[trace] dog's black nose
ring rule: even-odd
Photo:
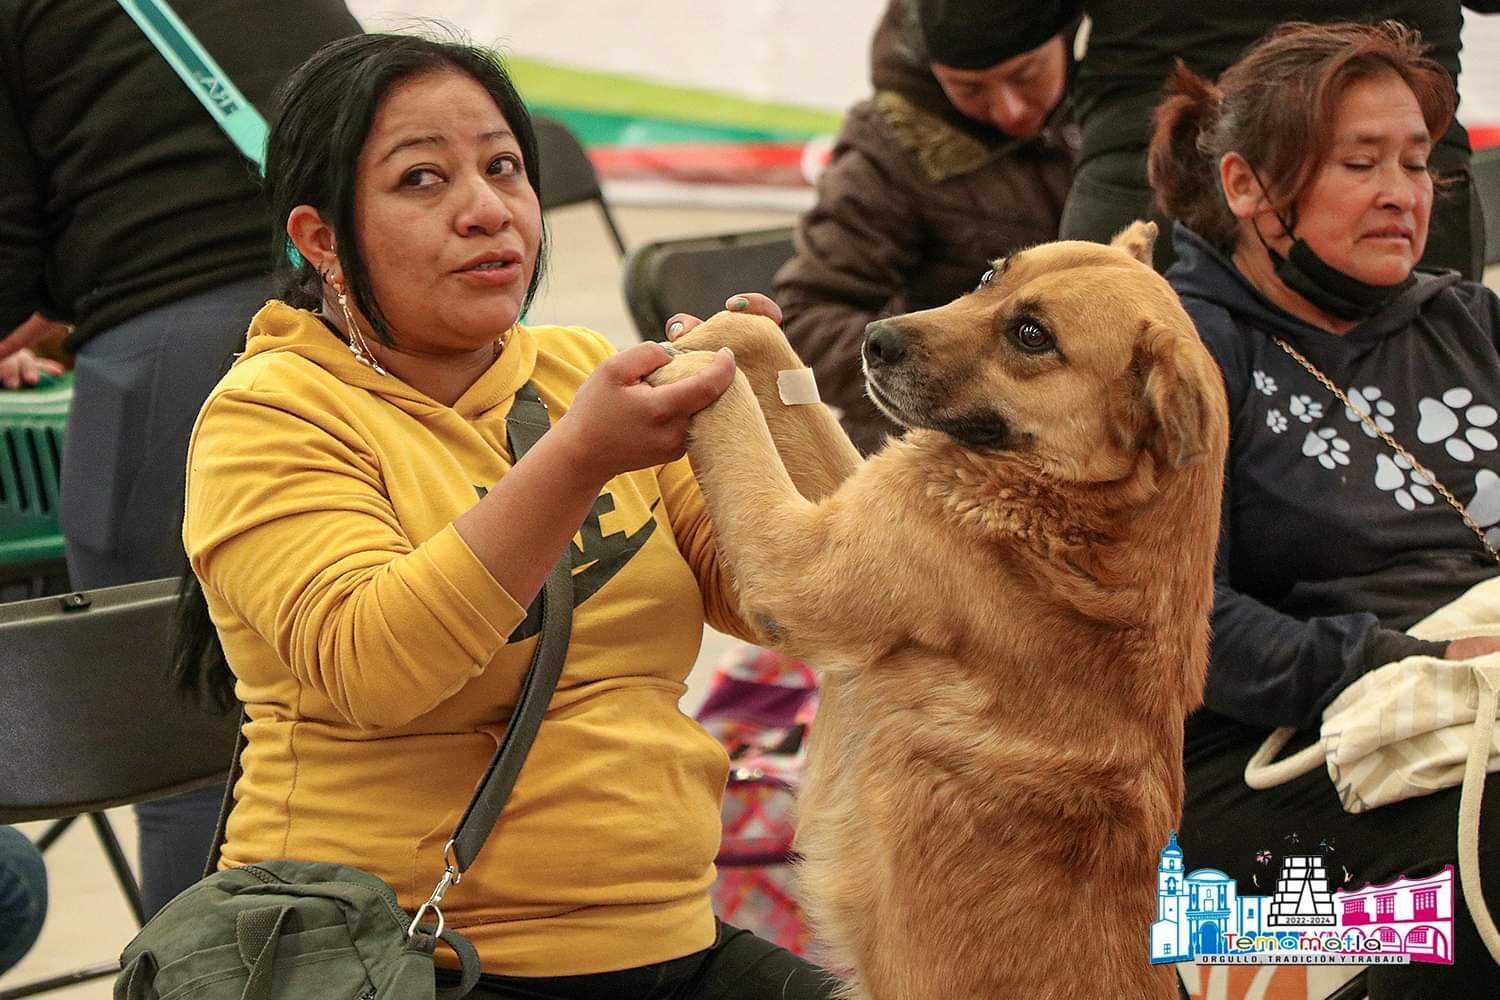
[[[871,365],[894,365],[903,360],[907,353],[907,344],[906,337],[895,323],[888,319],[874,322],[867,326],[863,352],[866,362]]]

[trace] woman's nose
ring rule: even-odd
[[[468,180],[461,188],[462,201],[456,221],[456,228],[462,233],[480,232],[487,233],[496,232],[510,221],[512,213],[504,195],[484,176],[476,176]]]
[[[1384,182],[1381,186],[1380,196],[1382,204],[1394,208],[1407,211],[1414,207],[1421,197],[1424,186],[1424,177],[1416,176],[1404,167],[1399,165],[1392,169],[1384,171]]]

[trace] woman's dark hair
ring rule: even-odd
[[[1433,142],[1448,129],[1458,104],[1454,83],[1443,68],[1427,57],[1419,34],[1394,20],[1375,24],[1342,23],[1319,25],[1295,22],[1278,26],[1221,75],[1216,86],[1191,72],[1180,59],[1166,87],[1166,96],[1156,109],[1147,165],[1158,207],[1167,216],[1181,221],[1223,251],[1232,252],[1240,236],[1238,221],[1230,211],[1220,186],[1219,161],[1228,152],[1237,152],[1255,168],[1275,207],[1296,224],[1296,203],[1325,156],[1340,101],[1351,84],[1392,73],[1408,85],[1416,99]]]
[[[363,34],[327,43],[295,71],[279,89],[267,150],[265,188],[273,223],[274,258],[281,273],[281,297],[292,305],[315,310],[322,305],[322,279],[310,262],[288,259],[285,223],[297,205],[312,205],[336,232],[338,259],[354,301],[381,343],[392,345],[392,333],[372,290],[355,228],[357,161],[382,101],[396,83],[430,73],[455,71],[471,77],[490,93],[519,144],[528,180],[540,199],[542,169],[532,120],[497,53],[467,44],[416,35]],[[224,709],[235,704],[234,677],[223,654],[200,582],[189,568],[183,575],[178,598],[172,674],[179,689]],[[532,302],[545,270],[548,238],[544,227],[522,312]]]
[[[382,101],[393,86],[410,78],[438,72],[459,72],[472,78],[491,95],[519,144],[528,181],[540,198],[542,167],[531,117],[497,53],[458,41],[446,41],[418,35],[363,34],[330,42],[313,54],[279,89],[267,150],[265,188],[273,222],[276,259],[282,263],[282,299],[295,306],[316,310],[322,303],[322,278],[310,263],[287,261],[285,224],[294,207],[310,204],[335,231],[338,259],[353,299],[379,341],[390,346],[393,335],[373,291],[355,228],[357,162]],[[522,311],[530,304],[543,277],[547,255],[547,237],[544,229]]]

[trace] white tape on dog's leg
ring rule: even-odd
[[[796,369],[779,371],[777,379],[779,397],[784,405],[807,405],[821,402],[813,370],[809,368]]]

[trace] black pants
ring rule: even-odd
[[[1369,973],[1370,1000],[1491,1000],[1500,995],[1500,969],[1490,957],[1471,920],[1457,878],[1458,788],[1386,805],[1362,814],[1345,813],[1327,771],[1322,767],[1284,785],[1260,791],[1250,789],[1243,780],[1244,766],[1268,733],[1201,710],[1188,721],[1186,754],[1187,790],[1184,819],[1179,838],[1185,871],[1215,867],[1237,880],[1242,895],[1272,895],[1283,854],[1324,854],[1332,888],[1385,884],[1400,875],[1428,876],[1450,863],[1455,867],[1453,965],[1374,966]],[[1500,913],[1500,774],[1487,781],[1481,813],[1479,858],[1484,893],[1492,912]],[[1287,753],[1308,744],[1310,737],[1294,741]],[[1270,853],[1265,861],[1257,859],[1262,850]]]
[[[788,951],[745,931],[720,922],[716,941],[709,949],[662,963],[613,972],[545,978],[527,978],[484,975],[469,997],[473,1000],[685,1000],[819,1000],[834,997],[838,983],[830,974]],[[455,984],[457,975],[441,969],[437,974],[439,986]]]
[[[1064,207],[1059,237],[1105,242],[1135,219],[1155,219],[1162,231],[1156,243],[1154,265],[1163,273],[1175,259],[1170,236],[1171,222],[1154,210],[1153,196],[1146,178],[1144,152],[1125,151],[1095,156],[1078,167]],[[1433,166],[1454,180],[1435,195],[1427,245],[1419,266],[1426,268],[1445,268],[1459,271],[1467,280],[1482,280],[1486,235],[1481,205],[1461,151],[1445,146],[1433,151]]]

